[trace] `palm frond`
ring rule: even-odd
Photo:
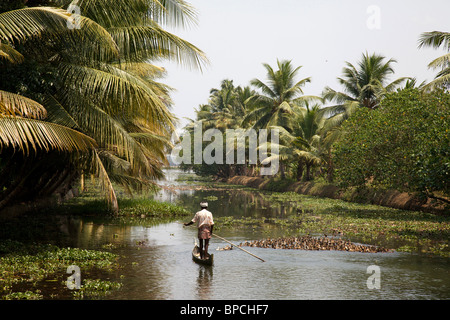
[[[33,100],[20,95],[0,90],[0,115],[15,115],[27,118],[38,119],[42,119],[47,115],[47,111],[42,105],[37,102]]]
[[[60,70],[61,76],[67,87],[60,89],[66,91],[66,96],[67,100],[74,99],[78,99],[77,96],[82,96],[91,97],[95,103],[102,107],[109,114],[113,116],[124,116],[141,115],[150,121],[154,124],[171,124],[170,120],[172,117],[165,106],[160,99],[143,80],[124,71],[110,66],[105,66],[107,71],[85,66],[69,64],[62,64]],[[71,89],[72,85],[78,87],[77,91]]]
[[[297,106],[302,106],[306,105],[310,103],[322,103],[324,102],[324,98],[318,96],[312,95],[303,95],[299,97],[292,100],[293,103]]]
[[[10,63],[17,64],[21,63],[25,60],[24,59],[23,55],[8,44],[0,42],[0,59],[3,59],[9,61]]]
[[[69,152],[86,152],[91,150],[96,147],[96,143],[92,138],[72,129],[59,125],[39,120],[22,118],[16,117],[0,116],[0,149],[7,147],[12,147],[28,155],[31,149],[36,150],[40,149],[45,151],[54,150]]]
[[[435,89],[433,88],[438,88],[446,86],[449,84],[450,84],[450,73],[447,73],[447,74],[439,76],[439,77],[423,86],[423,90],[428,91]]]
[[[105,196],[108,202],[110,210],[117,215],[119,209],[116,194],[108,174],[98,154],[94,149],[92,157],[93,164],[92,162],[93,171],[100,181],[100,185],[105,193]]]
[[[0,14],[0,38],[9,41],[13,43],[17,41],[38,36],[45,32],[53,31],[54,32],[60,32],[66,29],[70,16],[67,11],[58,8],[40,7],[33,8],[28,8],[9,11]]]
[[[119,62],[113,63],[111,65],[124,71],[129,72],[138,76],[145,79],[153,79],[162,77],[166,74],[166,70],[162,67],[157,66],[150,63],[144,62],[120,61]]]
[[[385,86],[386,93],[387,92],[392,92],[393,90],[397,88],[402,84],[409,80],[410,80],[414,79],[410,77],[402,77],[393,81],[389,84]]]
[[[425,47],[432,47],[436,49],[442,46],[445,48],[443,49],[450,51],[450,33],[446,32],[434,31],[430,32],[428,32],[422,33],[420,37],[419,38],[419,43],[418,47],[420,48]]]
[[[161,28],[157,24],[141,26],[113,27],[107,29],[118,46],[122,56],[127,60],[142,61],[145,59],[159,59],[163,58],[172,60],[183,65],[201,70],[206,65],[209,63],[205,54],[198,48],[194,45]]]
[[[78,124],[74,119],[59,101],[55,97],[51,96],[46,96],[46,108],[48,111],[48,115],[46,119],[48,121],[54,123],[74,129],[80,131],[81,129]]]
[[[103,110],[90,102],[84,100],[84,103],[72,104],[70,103],[66,104],[63,98],[61,102],[70,113],[81,129],[96,140],[100,147],[111,150],[131,163],[133,170],[137,172],[140,170],[144,172],[151,170],[141,147],[136,140],[132,138],[119,121],[118,121]]]
[[[286,96],[290,96],[294,97],[299,94],[303,94],[303,90],[300,88],[303,86],[307,83],[310,83],[311,81],[311,77],[309,77],[299,81],[290,88],[289,88],[283,92]]]
[[[444,68],[448,68],[450,65],[450,53],[449,53],[437,58],[431,62],[429,63],[428,67],[433,69]]]
[[[72,39],[75,44],[80,40],[79,34],[81,29],[83,34],[86,38],[95,39],[100,43],[117,55],[117,48],[109,33],[101,26],[92,20],[84,16],[76,15],[76,26],[72,26],[74,17],[65,10],[57,8],[47,7],[33,7],[4,12],[0,14],[0,39],[7,41],[11,43],[21,42],[47,34],[51,34],[53,40],[61,40],[66,41],[72,38],[68,37],[69,34],[77,35]]]
[[[194,8],[187,2],[183,0],[155,0],[155,2],[159,2],[160,6],[155,5],[152,10],[151,15],[152,19],[162,25],[168,25],[176,27],[186,27],[197,23],[197,16],[198,14]]]
[[[260,89],[261,89],[262,92],[272,98],[276,97],[276,93],[267,85],[265,83],[258,79],[255,79],[251,80],[250,84]]]

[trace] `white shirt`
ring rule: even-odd
[[[214,224],[213,219],[212,213],[205,209],[200,210],[202,211],[197,212],[192,220],[192,222],[197,223],[197,228],[199,228],[203,225],[210,225],[210,226]]]

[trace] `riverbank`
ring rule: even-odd
[[[295,192],[301,194],[327,198],[336,199],[352,202],[378,205],[398,209],[427,212],[435,214],[444,215],[450,214],[450,208],[439,202],[433,199],[425,199],[416,194],[412,194],[393,190],[375,190],[367,188],[365,189],[351,189],[345,190],[331,184],[308,182],[296,182],[288,180],[281,180],[278,178],[269,178],[238,176],[227,179],[226,183],[230,184],[248,186],[256,189],[280,192]]]

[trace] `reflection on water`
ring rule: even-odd
[[[123,282],[123,287],[105,298],[110,299],[319,299],[449,299],[450,295],[449,259],[429,258],[407,253],[367,253],[332,251],[279,250],[256,248],[246,248],[267,261],[263,262],[239,250],[215,251],[218,246],[222,247],[227,244],[216,238],[211,239],[210,249],[214,254],[215,261],[212,267],[198,265],[191,260],[191,253],[196,235],[196,228],[184,228],[180,221],[148,227],[138,226],[124,226],[105,223],[101,224],[79,220],[73,222],[71,237],[79,247],[100,248],[106,244],[113,246],[112,251],[120,255],[121,268],[105,276],[109,280]],[[208,197],[216,201],[209,201],[211,210],[217,216],[249,216],[266,217],[287,215],[293,208],[283,207],[272,208],[255,194],[234,190],[183,190],[174,191],[164,190],[157,196],[183,205],[194,213],[198,208],[198,203]],[[251,230],[236,229],[227,231],[220,235],[235,243],[256,239],[260,236]],[[372,265],[380,266],[381,289],[368,289],[367,284],[367,268]],[[183,184],[175,181],[178,172],[171,171],[166,186],[172,183]]]
[[[208,266],[199,266],[198,270],[197,285],[196,292],[197,290],[197,295],[196,299],[208,299],[212,296],[213,292],[212,287],[213,272],[213,268],[212,268]]]
[[[208,188],[197,187],[193,184],[185,183],[176,180],[179,176],[185,174],[180,170],[169,170],[166,181],[161,181],[160,185],[164,188],[154,196],[155,200],[176,203],[182,205],[193,212],[198,211],[200,202],[205,200],[208,201],[210,210],[215,216],[254,217],[276,217],[281,218],[286,217],[293,213],[298,209],[292,206],[279,204],[275,206],[267,201],[259,192],[255,191],[250,192],[236,189]],[[174,186],[174,188],[167,188],[167,186]]]

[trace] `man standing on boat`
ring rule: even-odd
[[[200,258],[204,259],[208,256],[208,252],[209,240],[212,234],[214,225],[212,213],[206,209],[208,208],[208,202],[201,202],[200,204],[201,210],[196,213],[193,219],[189,222],[184,224],[186,227],[194,223],[197,223],[200,252]]]

